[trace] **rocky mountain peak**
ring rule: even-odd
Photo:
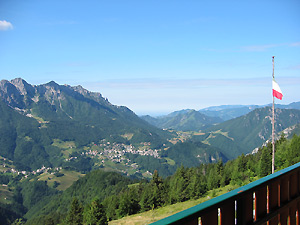
[[[86,95],[90,93],[89,91],[85,89],[80,85],[72,87],[73,90],[83,95]]]
[[[97,92],[93,92],[89,91],[81,86],[82,85],[73,86],[73,87],[66,85],[64,86],[66,86],[77,93],[84,96],[92,99],[98,102],[102,102],[107,101],[102,97],[101,93]]]
[[[49,81],[51,82],[45,83],[47,84],[39,85],[45,87],[47,89],[51,89],[58,90],[60,86],[60,85],[53,81]]]
[[[11,83],[7,80],[1,80],[0,83],[0,95],[1,97],[1,92],[7,92],[7,86],[11,85]]]
[[[33,87],[24,80],[21,78],[17,78],[12,80],[11,81],[10,83],[14,85],[16,88],[21,94],[22,95],[29,95],[31,97],[35,94],[35,90],[34,87]]]

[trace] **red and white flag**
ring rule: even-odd
[[[273,78],[272,84],[273,96],[281,100],[282,100],[283,95],[281,90],[279,86]]]

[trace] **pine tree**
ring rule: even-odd
[[[189,184],[188,179],[187,173],[186,169],[182,166],[178,168],[175,173],[172,177],[170,183],[170,190],[169,192],[170,196],[170,200],[171,204],[178,202],[181,202],[187,200],[189,195],[188,184]]]
[[[141,210],[144,211],[156,208],[159,206],[161,206],[165,203],[165,199],[164,195],[166,194],[165,187],[162,177],[159,176],[157,170],[155,170],[151,181],[149,184],[146,184],[144,189],[141,195],[140,206],[141,206]]]
[[[79,225],[83,224],[83,208],[81,204],[80,203],[77,198],[73,198],[72,202],[71,203],[70,209],[67,216],[66,221],[68,225]]]
[[[119,195],[119,207],[117,211],[118,216],[121,217],[128,215],[134,214],[138,212],[140,208],[140,207],[136,190],[134,189],[136,188],[130,188],[130,189],[126,191]]]
[[[269,146],[263,147],[259,163],[259,169],[258,174],[261,178],[262,177],[266,176],[271,173],[271,165],[272,161],[271,156],[271,145],[267,145]]]
[[[96,199],[92,201],[91,204],[87,206],[84,214],[84,218],[85,224],[90,225],[106,225],[108,224],[106,215],[102,204],[101,204],[99,199]]]
[[[116,212],[119,207],[119,197],[116,195],[110,195],[112,196],[108,196],[103,202],[104,207],[106,212],[106,215],[109,220],[117,219],[118,218]]]
[[[216,167],[212,167],[210,170],[209,175],[207,180],[207,184],[210,191],[211,190],[219,187],[220,179],[218,175]]]

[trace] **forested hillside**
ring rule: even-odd
[[[42,169],[47,170],[57,170],[66,169],[84,173],[100,168],[121,172],[128,176],[150,178],[156,169],[163,177],[173,174],[180,165],[196,166],[202,163],[216,162],[221,159],[225,162],[238,156],[242,153],[246,154],[260,146],[269,139],[271,133],[270,108],[259,108],[243,116],[221,123],[220,119],[206,116],[194,110],[182,110],[160,118],[156,122],[160,121],[162,127],[170,128],[179,130],[162,130],[151,125],[137,116],[128,108],[113,105],[99,93],[91,92],[80,86],[72,87],[68,85],[60,85],[52,81],[46,84],[38,85],[31,85],[19,78],[9,81],[4,80],[0,81],[0,109],[1,113],[0,122],[0,156],[11,162],[11,166],[5,168],[5,171],[20,172],[30,174]],[[291,109],[276,109],[276,133],[281,131],[300,122],[300,111]],[[296,103],[289,107],[298,107]]]
[[[113,105],[99,93],[90,92],[79,86],[58,85],[54,82],[41,85],[31,85],[20,79],[0,82],[0,182],[0,224],[10,224],[17,219],[25,221],[29,224],[72,224],[73,213],[77,211],[76,223],[92,224],[97,220],[107,221],[205,195],[208,190],[229,184],[239,185],[265,175],[270,171],[269,159],[270,146],[262,148],[254,155],[245,155],[268,141],[271,131],[271,112],[269,107],[256,109],[243,116],[217,124],[220,119],[210,118],[194,110],[186,110],[175,112],[163,122],[174,129],[162,130],[141,119],[127,108]],[[290,109],[276,109],[276,133],[284,132],[287,138],[295,133],[299,135],[300,110]],[[282,137],[277,143],[277,168],[285,167],[298,160],[299,151],[298,147],[299,137],[295,136],[290,140],[286,140]],[[178,131],[192,128],[197,131]],[[287,155],[287,149],[294,154]],[[291,107],[297,107],[296,103]]]
[[[220,149],[223,154],[230,159],[237,157],[243,153],[245,154],[249,153],[257,147],[259,147],[271,138],[272,128],[271,117],[272,119],[272,108],[268,107],[256,109],[245,115],[232,120],[229,120],[210,128],[205,131],[206,135],[194,137],[195,138]],[[275,129],[276,134],[280,134],[285,129],[296,124],[300,123],[300,110],[292,109],[275,109],[276,118]]]
[[[99,93],[90,92],[79,86],[73,87],[66,85],[59,85],[54,82],[36,86],[34,86],[19,78],[11,81],[0,80],[0,155],[13,163],[11,169],[31,173],[44,167],[53,169],[58,168],[66,168],[85,173],[101,167],[112,170],[123,171],[127,174],[141,177],[148,168],[133,167],[124,154],[128,152],[157,158],[161,149],[171,145],[169,141],[174,135],[170,132],[159,129],[145,122],[126,107],[113,105]]]
[[[183,110],[181,111],[174,112],[165,116],[156,117],[156,118],[148,116],[146,116],[140,117],[143,119],[153,125],[163,129],[172,129],[180,131],[197,131],[202,130],[211,126],[224,121],[221,118],[217,117],[207,116],[195,110]]]
[[[144,180],[134,181],[114,173],[108,173],[100,171],[95,171],[88,174],[84,177],[75,182],[72,186],[62,193],[49,188],[45,183],[31,178],[20,183],[16,186],[14,197],[11,203],[19,207],[13,207],[13,212],[5,214],[6,222],[19,215],[23,215],[24,220],[28,219],[27,224],[77,224],[72,220],[75,208],[77,217],[76,217],[80,224],[89,224],[97,218],[102,221],[102,224],[106,224],[108,220],[114,219],[159,207],[200,197],[205,195],[207,191],[218,187],[230,184],[240,186],[271,173],[271,154],[272,148],[269,143],[267,146],[260,148],[256,154],[246,155],[241,155],[237,159],[229,161],[225,163],[221,161],[211,164],[202,164],[199,166],[190,168],[182,166],[177,169],[175,174],[165,179],[160,176],[156,171],[150,181]],[[276,143],[276,155],[275,159],[276,171],[294,164],[300,161],[300,136],[294,135],[292,139],[286,139],[282,136]],[[2,211],[6,213],[11,209],[10,205],[1,205]],[[14,187],[16,178],[10,177],[8,184],[12,188]],[[97,217],[100,211],[101,217]],[[50,196],[52,200],[48,202]]]

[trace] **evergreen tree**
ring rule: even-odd
[[[146,185],[142,195],[140,203],[141,209],[143,211],[151,210],[151,209],[155,208],[156,202],[156,198],[155,194],[157,191],[153,189],[156,189],[156,187],[151,184],[147,184],[149,185]]]
[[[188,181],[188,177],[186,173],[186,169],[182,166],[178,168],[176,172],[172,177],[170,181],[170,192],[169,190],[170,198],[170,202],[171,204],[184,201],[188,199],[188,190],[187,188],[189,183]]]
[[[266,176],[271,173],[272,165],[272,159],[271,154],[272,150],[272,146],[273,145],[269,144],[265,147],[263,147],[261,154],[260,160],[259,163],[259,170],[258,174],[261,178],[262,177]]]
[[[196,198],[194,199],[201,197],[207,190],[207,185],[203,175],[200,172],[197,168],[191,168],[189,170],[191,174],[189,181],[188,187],[187,187],[189,195],[189,199]]]
[[[237,166],[240,172],[242,173],[246,171],[247,169],[247,160],[244,154],[242,154],[242,155],[238,157],[236,161],[237,161]]]
[[[210,170],[207,181],[208,189],[211,190],[219,187],[220,179],[218,175],[216,167],[212,167]]]
[[[70,225],[79,225],[83,224],[83,208],[81,204],[78,200],[77,198],[73,198],[72,203],[71,201],[70,209],[67,216],[66,221],[67,224]]]
[[[223,167],[223,174],[220,181],[220,185],[223,186],[228,185],[230,183],[231,179],[234,166],[234,165],[233,161],[227,161],[225,165]]]
[[[294,135],[290,142],[290,145],[286,152],[286,162],[287,160],[286,166],[289,166],[294,164],[300,161],[300,136],[298,136]]]
[[[126,191],[119,196],[119,207],[117,211],[117,213],[118,217],[122,217],[128,215],[134,214],[138,212],[140,208],[137,193],[135,190],[135,188],[130,188],[130,189]]]
[[[90,225],[106,225],[108,224],[107,219],[103,205],[101,204],[99,199],[96,199],[92,201],[90,205],[87,205],[87,206],[84,213],[84,218],[85,224]]]
[[[118,219],[116,210],[117,211],[119,207],[119,197],[116,195],[113,195],[109,196],[102,202],[106,212],[106,215],[108,219],[109,220]]]
[[[161,206],[165,203],[165,199],[164,195],[166,194],[165,189],[165,185],[164,185],[162,177],[159,176],[157,170],[155,170],[153,174],[153,178],[149,184],[146,184],[141,196],[140,207],[141,205],[141,210],[144,211],[156,208],[159,206]]]

